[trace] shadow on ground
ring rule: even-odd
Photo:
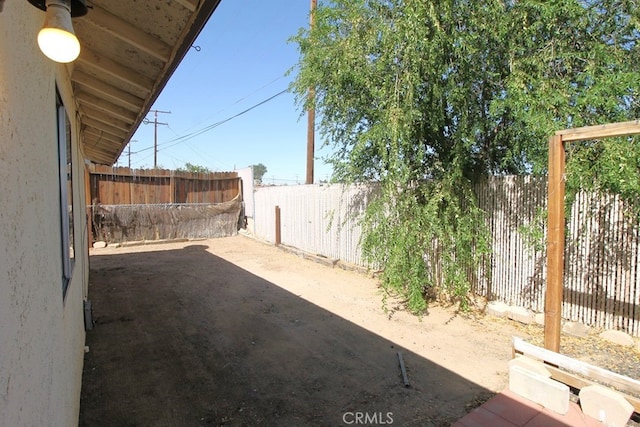
[[[80,426],[161,426],[240,425],[253,426],[358,425],[358,419],[370,425],[449,425],[493,393],[425,359],[300,298],[267,281],[207,252],[205,245],[193,245],[175,250],[91,256],[90,296],[94,309],[95,328],[86,335],[90,351],[85,357],[80,419]],[[404,388],[397,357],[398,350],[403,353],[411,388]]]

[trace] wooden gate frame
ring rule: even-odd
[[[578,141],[640,134],[640,118],[634,121],[615,123],[557,131],[549,140],[548,177],[548,209],[547,252],[547,285],[545,293],[545,309],[544,342],[545,349],[559,353],[563,295],[565,228],[565,142]]]

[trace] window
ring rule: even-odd
[[[65,108],[59,96],[58,95],[57,100],[58,153],[59,159],[59,176],[61,219],[62,265],[62,281],[63,299],[66,294],[73,272],[75,258],[74,253],[74,234],[73,211],[73,186],[71,128],[69,119]]]

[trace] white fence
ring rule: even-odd
[[[615,197],[600,197],[580,192],[573,204],[567,227],[565,266],[563,318],[597,327],[621,330],[640,337],[640,250],[638,217],[624,214],[621,202]],[[512,176],[492,178],[476,187],[479,205],[487,213],[487,222],[492,234],[492,252],[488,270],[474,276],[474,290],[478,295],[541,312],[544,310],[544,295],[546,275],[546,252],[544,247],[535,248],[526,242],[522,230],[539,219],[538,213],[546,209],[546,178]],[[360,227],[352,214],[362,211],[371,192],[366,186],[308,185],[257,188],[255,194],[254,234],[270,242],[275,242],[275,206],[281,207],[281,243],[312,253],[364,266],[359,245],[361,233]],[[546,224],[542,221],[541,233],[546,233]]]
[[[364,186],[318,185],[260,187],[255,190],[255,206],[254,233],[259,237],[270,242],[275,242],[275,207],[279,205],[281,212],[281,243],[315,254],[341,260],[353,264],[364,265],[361,255],[360,244],[361,229],[350,213],[364,206],[368,189]]]

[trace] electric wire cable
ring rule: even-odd
[[[240,98],[231,104],[216,111],[213,115],[214,116],[244,101],[251,96],[270,86],[278,81],[282,79],[286,76],[286,72],[280,75],[274,79],[255,90],[244,96]],[[195,125],[190,127],[184,130],[186,131],[198,126],[204,122],[209,120],[211,117],[201,121]]]
[[[285,89],[268,98],[234,115],[193,132],[167,141],[157,145],[157,150],[169,148],[187,141],[212,130],[219,126],[245,114],[258,107],[265,104],[289,91]],[[135,154],[154,149],[154,147],[153,146],[130,153]]]

